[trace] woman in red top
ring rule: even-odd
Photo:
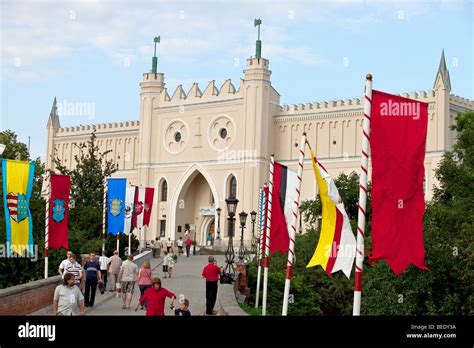
[[[166,289],[161,287],[161,280],[158,278],[152,278],[152,287],[147,289],[137,304],[135,311],[137,311],[140,305],[143,305],[146,301],[146,316],[165,316],[164,310],[165,302],[166,297],[172,298],[171,299],[170,307],[174,307],[174,299],[176,298],[175,294],[171,292]]]

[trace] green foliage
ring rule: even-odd
[[[451,151],[445,154],[436,172],[440,187],[434,189],[434,198],[427,204],[424,220],[424,237],[426,253],[426,263],[430,271],[423,271],[411,265],[401,276],[397,277],[383,260],[370,265],[366,256],[364,264],[362,302],[361,311],[363,315],[472,315],[474,298],[474,242],[472,236],[474,226],[474,112],[457,115],[456,123],[453,127],[458,133],[458,140]],[[353,288],[353,273],[349,281],[341,272],[327,277],[321,267],[305,268],[316,247],[319,236],[319,230],[312,228],[305,234],[296,237],[296,262],[294,267],[290,293],[294,295],[295,303],[289,305],[289,315],[323,314],[328,315],[348,315],[352,314]],[[283,297],[286,256],[271,255],[270,260],[267,311],[270,315],[280,315]],[[353,174],[348,176],[341,174],[334,181],[344,202],[354,233],[357,225],[359,185],[357,175]],[[321,213],[321,204],[318,198],[301,202],[300,210],[307,222],[314,228]],[[366,229],[366,249],[371,250],[370,224],[371,220],[371,186],[369,183],[367,208],[368,218]],[[250,267],[249,288],[256,289],[257,266],[255,262]],[[256,297],[252,293],[249,304],[254,303]]]

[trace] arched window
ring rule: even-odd
[[[165,202],[167,201],[167,190],[168,192],[167,181],[165,180],[163,180],[161,187],[161,194],[160,201]]]
[[[234,199],[237,195],[237,182],[235,176],[233,176],[230,178],[229,185],[229,197],[234,197]]]

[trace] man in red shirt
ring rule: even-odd
[[[213,310],[216,300],[217,294],[217,290],[219,278],[221,271],[219,267],[215,263],[214,257],[209,255],[208,261],[208,265],[204,267],[202,275],[206,280],[206,315],[214,315]]]
[[[140,305],[144,305],[145,301],[147,303],[146,308],[146,316],[165,316],[164,309],[166,296],[167,297],[171,298],[170,307],[174,307],[174,299],[176,298],[175,294],[171,292],[166,289],[161,287],[161,280],[157,277],[152,279],[152,287],[147,289],[140,299],[136,306],[135,311],[137,311]]]
[[[190,253],[190,248],[192,244],[192,240],[188,237],[185,242],[186,254],[188,258]]]

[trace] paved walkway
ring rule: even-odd
[[[162,281],[162,286],[170,291],[174,292],[177,297],[174,304],[177,308],[180,295],[184,295],[190,302],[190,310],[193,315],[205,315],[205,282],[201,275],[203,267],[207,264],[208,255],[203,255],[191,256],[188,258],[185,256],[178,257],[178,261],[173,269],[173,273],[171,278],[163,278],[162,268],[161,266],[162,258],[158,259],[153,259],[151,263],[153,269],[153,276],[158,276]],[[109,293],[108,298],[104,301],[97,303],[93,308],[88,310],[86,315],[145,315],[145,310],[139,310],[135,313],[134,309],[138,301],[140,293],[138,286],[136,285],[131,305],[132,310],[122,309],[122,299],[115,297],[115,294]],[[215,256],[218,266],[224,266],[225,257],[222,255]],[[169,307],[169,300],[167,298],[165,308],[165,315],[174,315],[172,311]],[[99,292],[95,298],[102,296]]]

